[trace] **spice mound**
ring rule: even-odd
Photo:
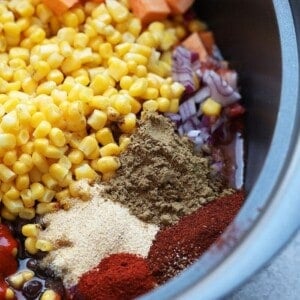
[[[98,266],[92,270],[86,273],[82,276],[76,289],[74,300],[80,300],[84,299],[87,300],[126,300],[132,299],[149,291],[155,286],[155,281],[149,270],[148,264],[144,258],[132,254],[122,253],[114,254],[102,260]]]
[[[192,214],[184,217],[176,224],[161,230],[157,235],[150,249],[148,260],[152,273],[159,284],[163,283],[176,275],[185,268],[191,264],[211,246],[223,232],[233,219],[241,207],[244,201],[244,192],[237,192],[234,194],[222,197],[200,208]]]
[[[82,274],[95,267],[104,258],[110,254],[124,252],[130,253],[146,257],[153,240],[158,230],[158,226],[146,224],[130,214],[127,209],[100,196],[102,191],[101,185],[99,185],[91,188],[91,199],[86,202],[74,200],[74,205],[67,211],[60,210],[60,211],[46,215],[42,220],[47,228],[39,233],[39,239],[50,241],[54,248],[41,262],[42,267],[51,267],[57,276],[62,277],[66,287],[69,287],[77,283],[78,279]]]
[[[187,138],[178,136],[175,132],[173,125],[166,117],[153,113],[145,113],[136,132],[131,136],[131,142],[124,153],[120,156],[121,163],[121,167],[117,172],[116,177],[109,181],[106,189],[107,197],[128,207],[131,212],[142,220],[159,225],[163,225],[172,224],[178,221],[181,216],[188,214],[194,211],[202,205],[212,200],[225,191],[222,182],[219,178],[211,176],[209,158],[194,154],[193,146]]]

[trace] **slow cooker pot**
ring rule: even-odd
[[[296,0],[291,1],[285,0],[202,0],[196,2],[195,9],[201,18],[207,21],[216,36],[217,43],[225,56],[239,72],[241,89],[247,109],[245,159],[246,163],[245,174],[246,203],[234,221],[222,236],[220,241],[214,245],[195,263],[177,277],[142,298],[143,300],[158,299],[218,299],[223,298],[244,282],[267,263],[289,240],[300,224],[300,142],[299,138],[300,122],[299,79],[299,52],[300,2]]]

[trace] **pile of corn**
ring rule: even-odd
[[[102,4],[87,2],[82,6],[75,7],[61,16],[56,16],[39,0],[1,0],[0,5],[0,193],[1,217],[13,221],[17,216],[30,220],[37,214],[42,214],[56,210],[60,207],[67,208],[69,196],[78,196],[79,190],[75,183],[80,179],[97,180],[106,180],[111,177],[120,164],[117,157],[130,141],[130,135],[136,127],[137,115],[144,110],[164,112],[177,112],[179,101],[184,89],[179,83],[171,81],[171,48],[187,34],[179,17],[173,21],[155,22],[143,29],[140,21],[129,11],[127,1],[108,0]]]

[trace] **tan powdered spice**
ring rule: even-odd
[[[60,211],[44,216],[42,220],[46,227],[45,231],[41,231],[39,238],[47,240],[52,242],[55,248],[42,260],[41,265],[45,267],[50,267],[58,276],[62,277],[64,284],[69,287],[77,283],[79,277],[87,271],[98,265],[101,260],[110,254],[122,252],[140,255],[146,257],[155,236],[158,230],[158,226],[146,224],[130,214],[128,210],[117,203],[104,199],[100,195],[102,188],[100,185],[91,188],[92,196],[90,200],[85,202],[78,200],[74,200],[74,205],[67,211],[60,210]]]
[[[110,180],[106,189],[107,197],[128,207],[132,213],[143,220],[160,225],[166,225],[174,223],[182,216],[191,213],[205,203],[212,200],[216,197],[223,193],[230,192],[230,190],[225,190],[220,178],[212,177],[209,166],[210,164],[209,158],[194,154],[192,143],[186,138],[181,138],[175,133],[173,124],[164,116],[153,113],[146,113],[143,117],[136,132],[131,136],[131,142],[126,150],[120,157],[121,163],[121,167],[117,172],[116,177]]]

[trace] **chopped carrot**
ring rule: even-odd
[[[65,12],[76,4],[79,3],[79,0],[43,0],[43,3],[52,10],[55,14],[59,15]]]
[[[172,12],[176,14],[180,14],[184,13],[191,7],[194,2],[194,0],[167,0],[167,2],[169,6],[170,7]]]
[[[211,55],[213,50],[213,46],[215,45],[215,41],[213,33],[210,31],[202,31],[204,32],[199,32],[200,37],[208,53]]]
[[[182,42],[182,45],[188,49],[199,54],[199,57],[200,61],[206,61],[208,57],[208,54],[203,42],[202,41],[199,34],[200,33],[194,32]]]
[[[153,21],[159,21],[165,19],[170,13],[171,12],[169,7],[167,4],[166,0],[130,0],[130,6],[132,10],[134,15],[140,19],[143,24],[145,24],[149,23]]]

